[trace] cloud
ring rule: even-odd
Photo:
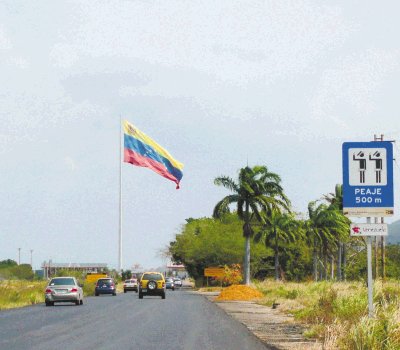
[[[379,112],[378,109],[381,108],[378,104],[379,98],[384,90],[383,86],[392,75],[400,69],[400,51],[387,51],[375,49],[371,49],[367,51],[346,56],[333,66],[323,71],[320,79],[315,89],[315,93],[310,100],[311,115],[314,123],[325,122],[324,130],[328,133],[338,129],[345,131],[357,132],[365,126],[370,127],[364,123],[374,118],[368,118]]]
[[[68,169],[72,171],[75,171],[77,167],[75,160],[71,157],[70,156],[66,156],[64,159],[64,162]]]
[[[10,38],[7,36],[3,28],[0,25],[0,51],[3,50],[10,50],[12,47]]]
[[[179,1],[169,1],[168,3],[156,2],[120,2],[118,6],[104,2],[100,4],[77,3],[74,11],[80,14],[73,20],[72,33],[67,43],[79,50],[80,54],[92,57],[126,57],[148,63],[173,68],[192,69],[213,76],[218,80],[230,82],[241,85],[250,81],[268,78],[269,82],[277,77],[288,76],[294,72],[312,71],[316,63],[329,52],[340,46],[351,31],[350,25],[345,22],[339,10],[335,7],[313,6],[307,1],[279,1],[268,7],[263,1],[248,2],[244,1],[220,1],[217,6],[212,2],[192,3],[183,3]]]
[[[54,66],[60,68],[66,69],[67,68],[71,68],[74,64],[74,63],[78,61],[79,57],[76,49],[72,46],[67,44],[61,43],[56,43],[50,51],[50,59]]]

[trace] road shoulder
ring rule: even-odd
[[[305,329],[303,326],[295,322],[292,316],[284,314],[278,309],[274,309],[256,303],[252,301],[216,301],[215,299],[219,293],[217,292],[197,292],[214,303],[232,317],[247,327],[253,334],[267,345],[280,350],[321,350],[323,346],[319,343],[305,339],[302,335]]]

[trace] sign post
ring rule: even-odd
[[[373,142],[344,142],[342,148],[343,174],[343,214],[349,217],[367,217],[367,224],[351,224],[351,236],[366,236],[367,244],[367,260],[368,270],[367,274],[368,284],[368,295],[369,317],[373,317],[373,289],[372,266],[372,236],[382,236],[387,235],[387,225],[371,224],[371,217],[379,217],[392,216],[394,212],[393,171],[393,147],[391,142],[385,141]]]

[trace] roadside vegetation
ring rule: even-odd
[[[305,335],[311,338],[317,338],[324,343],[324,349],[400,349],[400,281],[376,281],[374,288],[374,304],[375,310],[373,319],[368,317],[368,302],[366,285],[362,282],[305,282],[301,283],[289,282],[278,282],[269,280],[255,283],[256,288],[263,293],[264,297],[260,303],[269,307],[276,304],[282,312],[294,315],[295,319],[309,327]]]
[[[0,262],[0,310],[26,306],[44,302],[44,292],[48,281],[35,276],[29,264],[22,264],[18,265],[15,261],[8,259]],[[83,284],[83,291],[85,297],[94,295],[95,287],[95,283],[85,282],[86,273],[78,271],[65,270],[59,269],[56,274],[58,277],[67,276],[72,276],[77,278],[78,282]],[[123,280],[117,278],[117,292],[123,292]],[[130,272],[125,270],[123,277],[127,278]],[[110,272],[115,275],[114,271]]]
[[[13,280],[4,280],[0,282],[0,310],[31,305],[39,303],[43,303],[44,299],[44,290],[46,285],[46,281],[35,281]]]
[[[167,249],[174,262],[185,264],[190,275],[196,280],[196,286],[210,291],[222,288],[221,296],[226,289],[221,287],[232,285],[231,292],[236,290],[235,284],[240,283],[237,272],[238,265],[244,284],[249,284],[248,276],[263,295],[261,303],[270,307],[274,305],[284,312],[293,314],[296,320],[308,326],[307,337],[317,338],[324,343],[326,349],[400,349],[400,245],[387,245],[380,239],[374,240],[373,255],[373,276],[376,281],[374,290],[375,316],[368,318],[366,276],[367,278],[366,243],[363,238],[349,237],[350,220],[342,214],[343,205],[342,188],[340,184],[333,186],[334,191],[309,202],[307,212],[299,213],[293,210],[281,184],[280,177],[262,166],[240,168],[237,182],[227,176],[220,176],[213,182],[231,192],[217,203],[209,217],[187,219],[185,224]],[[225,278],[203,278],[205,267],[225,267]],[[225,294],[227,300],[235,298],[235,294],[229,295]],[[235,276],[236,281],[230,280],[229,276]]]

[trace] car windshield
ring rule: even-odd
[[[98,282],[98,284],[104,284],[108,285],[111,284],[111,280],[109,279],[99,279]]]
[[[166,281],[169,282],[173,282],[173,279],[171,278],[166,278]]]
[[[50,281],[49,286],[68,285],[75,285],[75,282],[73,278],[54,278]]]
[[[148,273],[144,274],[142,279],[147,280],[162,280],[163,278],[161,274],[153,274]]]

